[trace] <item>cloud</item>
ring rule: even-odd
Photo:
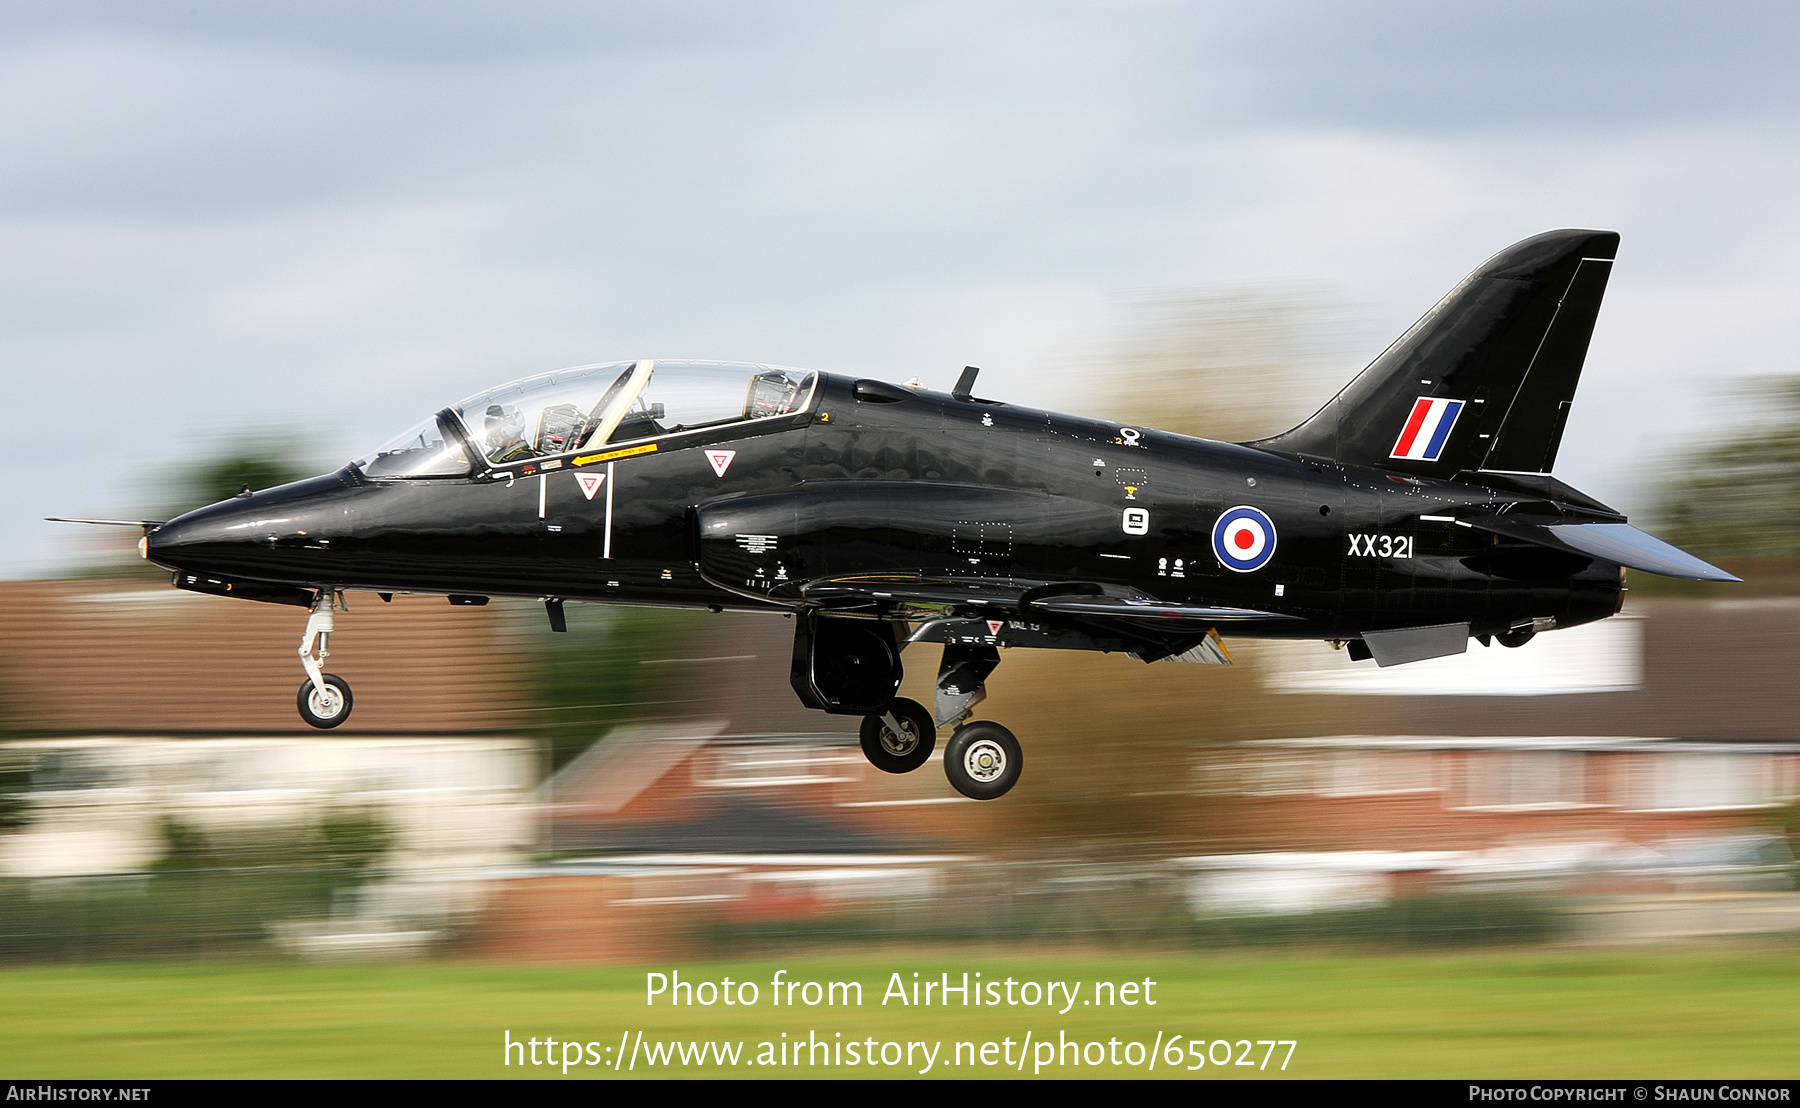
[[[1673,39],[1661,31],[1622,32],[1600,62],[1563,38],[1543,47],[1533,92],[1476,112],[1452,96],[1434,116],[1347,92],[1374,66],[1392,86],[1428,98],[1459,65],[1475,86],[1493,87],[1526,40],[1490,27],[1496,8],[1456,19],[1394,8],[1353,29],[1332,9],[1119,5],[710,8],[458,7],[429,27],[386,4],[338,23],[279,5],[198,6],[193,17],[135,6],[10,8],[0,36],[0,233],[0,357],[28,454],[59,460],[0,493],[0,573],[38,573],[56,564],[60,531],[24,521],[48,514],[131,514],[141,479],[240,427],[287,426],[330,457],[350,458],[437,407],[502,380],[563,365],[634,356],[738,358],[946,384],[962,364],[982,364],[986,394],[1077,408],[1104,379],[1059,385],[1053,371],[1093,363],[1119,338],[1121,306],[1143,292],[1311,281],[1359,308],[1369,349],[1345,352],[1344,379],[1487,255],[1552,225],[1613,226],[1625,240],[1562,457],[1574,483],[1619,483],[1633,458],[1679,440],[1713,374],[1779,370],[1793,342],[1796,162],[1794,78],[1768,64],[1786,22],[1757,37],[1730,12],[1685,57],[1720,88],[1704,108],[1547,108],[1543,88],[1578,90],[1596,65],[1624,87],[1640,88]],[[1716,45],[1741,40],[1766,97]],[[1389,62],[1436,42],[1411,79]]]

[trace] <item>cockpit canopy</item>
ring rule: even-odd
[[[494,465],[616,445],[802,411],[810,403],[817,375],[806,371],[742,363],[635,361],[572,368],[523,379],[467,399],[401,435],[355,464],[370,477],[463,476],[472,468],[465,442]]]

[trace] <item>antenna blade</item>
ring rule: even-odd
[[[967,401],[971,400],[976,377],[980,371],[978,367],[966,366],[952,390],[952,396],[959,401]]]

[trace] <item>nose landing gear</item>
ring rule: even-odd
[[[297,707],[302,718],[311,726],[322,729],[335,728],[349,717],[353,702],[351,690],[347,682],[335,674],[322,674],[323,691],[310,680],[302,684],[297,695]]]
[[[314,728],[331,729],[349,719],[353,703],[350,685],[339,676],[322,672],[322,661],[329,656],[328,644],[334,623],[334,608],[342,605],[347,612],[341,593],[334,590],[321,590],[313,603],[299,650],[300,661],[309,678],[297,691],[297,708],[303,720]]]

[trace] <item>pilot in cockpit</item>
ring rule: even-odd
[[[490,404],[485,411],[483,437],[489,457],[496,461],[507,461],[529,451],[529,446],[523,440],[523,416],[517,411],[508,412],[501,404]]]

